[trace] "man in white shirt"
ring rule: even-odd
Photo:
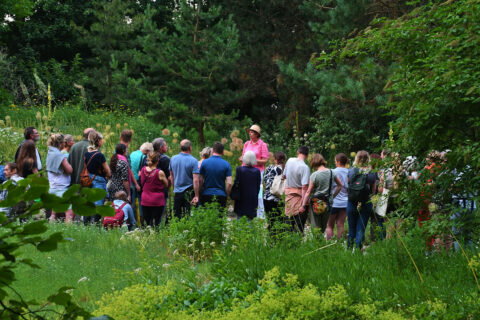
[[[309,150],[307,146],[301,146],[297,151],[297,158],[291,158],[287,161],[284,172],[284,176],[286,180],[285,193],[285,213],[292,227],[292,231],[295,231],[303,233],[304,228],[307,218],[307,213],[305,209],[302,205],[309,183],[310,171],[309,167],[305,164],[305,160],[308,158]]]

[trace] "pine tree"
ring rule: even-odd
[[[238,46],[238,32],[231,17],[222,18],[220,7],[213,6],[207,7],[203,1],[180,1],[173,20],[173,27],[171,33],[166,29],[159,29],[153,19],[146,19],[143,30],[144,34],[140,41],[142,49],[136,55],[136,61],[143,66],[145,76],[144,80],[145,90],[141,95],[146,96],[152,101],[151,106],[156,109],[156,116],[158,120],[174,119],[187,130],[193,128],[198,131],[200,142],[205,144],[204,131],[204,126],[212,117],[226,112],[228,106],[240,97],[240,93],[232,90],[231,84],[235,63],[240,56]],[[155,90],[155,94],[151,94],[151,89]]]

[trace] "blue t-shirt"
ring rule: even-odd
[[[136,150],[130,154],[131,164],[131,169],[133,173],[136,180],[139,180],[139,178],[138,174],[140,170],[143,163],[144,158],[146,158],[142,151],[138,150]]]
[[[194,158],[191,154],[181,153],[176,155],[171,158],[170,163],[169,170],[173,173],[174,181],[174,193],[180,193],[193,186],[193,174],[199,174],[198,164],[198,160]]]
[[[202,195],[219,196],[226,196],[225,186],[225,182],[226,178],[232,176],[230,164],[219,156],[212,156],[203,161],[200,170],[200,174],[204,177],[203,191]]]

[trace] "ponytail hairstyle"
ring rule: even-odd
[[[358,167],[367,167],[369,163],[370,157],[368,152],[364,150],[362,150],[357,152],[355,158],[354,165]]]
[[[159,153],[154,151],[149,153],[147,159],[147,165],[150,167],[158,164],[160,158],[160,154]]]
[[[47,145],[55,148],[60,149],[61,144],[64,142],[64,135],[60,133],[51,133],[47,141]]]
[[[115,154],[111,157],[109,166],[112,173],[117,171],[116,170],[116,169],[118,161],[118,155],[124,155],[126,151],[126,147],[125,145],[120,143],[121,144],[117,144],[115,150]]]
[[[88,149],[93,150],[98,150],[100,147],[100,142],[103,138],[103,136],[101,133],[94,130],[93,130],[89,132],[88,139]]]

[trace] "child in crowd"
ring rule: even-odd
[[[7,179],[4,183],[4,184],[8,182],[10,180],[16,185],[18,181],[24,179],[18,175],[17,168],[17,164],[15,163],[7,163],[4,168],[3,173],[6,179]],[[6,199],[8,195],[8,190],[6,189],[2,189],[4,190],[0,190],[0,202]],[[7,217],[10,217],[12,213],[12,208],[10,208],[0,207],[0,212],[2,212],[6,213]]]
[[[132,207],[127,201],[127,196],[126,192],[122,191],[119,191],[115,193],[114,198],[113,205],[115,209],[117,209],[123,206],[122,211],[123,209],[124,215],[124,222],[127,226],[129,231],[133,230],[136,226],[136,221]]]

